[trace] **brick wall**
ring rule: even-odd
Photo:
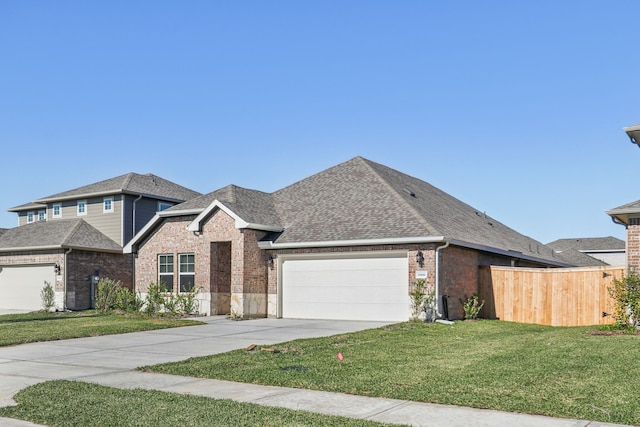
[[[140,245],[135,262],[136,270],[135,286],[137,291],[146,292],[150,283],[158,281],[158,254],[174,254],[174,291],[177,291],[179,262],[178,255],[182,253],[193,253],[195,260],[195,283],[201,293],[209,295],[211,307],[204,310],[209,314],[227,314],[232,311],[243,317],[266,317],[267,277],[267,261],[265,252],[258,248],[257,241],[266,234],[260,231],[236,228],[234,219],[222,211],[217,211],[205,223],[201,232],[195,233],[185,230],[196,216],[189,216],[166,218],[155,231]],[[262,296],[265,300],[264,308],[256,308],[255,299],[244,298],[249,294]]]
[[[121,281],[124,286],[132,288],[133,284],[133,264],[131,255],[104,253],[73,250],[66,257],[68,264],[65,264],[65,249],[49,251],[31,251],[4,253],[0,254],[0,264],[10,265],[41,264],[58,264],[60,268],[59,280],[55,281],[55,290],[57,294],[64,294],[66,280],[66,308],[73,310],[82,310],[90,308],[90,277],[98,270],[101,277],[107,277]]]
[[[634,218],[630,223],[627,228],[627,264],[628,268],[636,271],[640,271],[640,219]]]

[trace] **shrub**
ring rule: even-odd
[[[116,297],[118,292],[122,287],[120,281],[115,280],[104,277],[99,280],[96,287],[95,306],[97,310],[105,311],[114,309],[115,307]]]
[[[427,295],[425,288],[425,279],[417,279],[409,295],[411,304],[411,315],[413,320],[418,320],[420,315],[423,310],[423,306]]]
[[[630,327],[635,328],[639,327],[640,309],[640,274],[630,271],[620,279],[614,279],[611,286],[608,289],[609,295],[615,300],[615,306],[613,316],[617,327],[622,328]]]
[[[463,305],[464,315],[464,319],[476,319],[480,311],[484,305],[485,301],[479,302],[479,298],[476,294],[471,297],[467,297],[465,301],[461,301]]]
[[[144,311],[148,314],[155,314],[159,313],[163,310],[164,306],[164,298],[162,294],[166,289],[166,286],[161,282],[158,282],[149,284],[148,292],[144,301]]]
[[[197,290],[199,289],[194,286],[191,286],[188,292],[184,292],[179,295],[178,300],[178,308],[182,314],[196,314],[198,311]]]
[[[40,293],[41,299],[41,303],[43,310],[47,311],[51,311],[55,306],[55,291],[50,282],[44,281],[44,285]]]
[[[117,290],[114,304],[114,308],[126,312],[139,312],[144,304],[144,301],[140,298],[139,294],[136,293],[127,288],[123,287]]]

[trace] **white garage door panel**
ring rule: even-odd
[[[290,318],[403,321],[408,319],[409,301],[408,294],[408,265],[406,255],[396,257],[299,259],[283,260],[282,316]]]
[[[55,287],[55,273],[52,265],[43,265],[41,266],[4,266],[0,272],[0,309],[6,309],[37,310],[41,309],[41,300],[40,293],[46,281]]]

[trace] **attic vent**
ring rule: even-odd
[[[416,197],[416,194],[412,191],[410,189],[404,188],[403,191],[412,197]]]
[[[629,218],[628,223],[630,225],[640,225],[640,218]]]

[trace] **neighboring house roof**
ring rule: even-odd
[[[7,230],[0,235],[0,252],[68,248],[92,251],[111,252],[122,252],[122,247],[82,219],[62,219],[55,221],[40,221]]]
[[[201,195],[199,193],[152,174],[145,174],[129,173],[120,176],[45,197],[36,200],[30,204],[23,205],[8,209],[9,212],[18,211],[22,211],[26,209],[31,205],[44,204],[51,202],[88,197],[93,197],[102,195],[119,194],[141,194],[145,196],[175,202],[182,202]]]
[[[479,211],[423,181],[361,157],[356,157],[270,194],[233,186],[229,186],[170,208],[158,214],[154,220],[154,225],[163,217],[189,213],[199,215],[193,223],[204,220],[207,212],[218,208],[231,211],[238,224],[260,224],[259,229],[273,231],[264,238],[262,248],[280,247],[399,243],[444,242],[557,265],[569,265],[549,248],[537,241],[521,234]],[[155,226],[151,223],[129,243],[124,251],[129,251]]]
[[[0,228],[0,236],[1,236],[9,229],[2,228]]]
[[[573,264],[580,267],[610,265],[605,262],[594,257],[588,254],[609,253],[618,253],[626,251],[626,244],[623,240],[610,236],[606,237],[592,238],[569,238],[561,239],[548,243],[547,246],[551,248],[562,258],[567,260]]]
[[[595,258],[574,248],[567,248],[563,250],[557,250],[556,253],[559,258],[566,260],[566,262],[578,267],[605,266],[610,265],[605,262]]]
[[[590,238],[570,238],[560,239],[546,244],[548,246],[557,251],[561,251],[569,249],[573,249],[584,252],[605,251],[623,251],[626,249],[626,245],[625,241],[611,236],[606,237]]]

